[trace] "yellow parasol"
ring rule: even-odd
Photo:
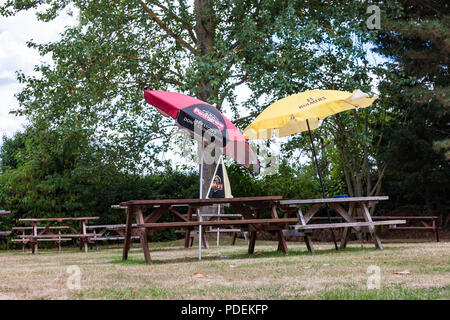
[[[281,99],[267,107],[244,131],[244,135],[248,140],[268,139],[274,137],[283,137],[308,130],[313,153],[324,199],[326,196],[313,142],[311,132],[318,127],[319,121],[331,115],[344,111],[354,109],[358,107],[365,108],[369,106],[375,101],[376,97],[369,97],[369,95],[359,90],[354,90],[352,93],[343,91],[333,90],[310,90]],[[337,251],[337,246],[333,231],[331,230],[334,243]],[[331,222],[329,212],[327,211],[330,224]]]
[[[319,121],[331,115],[358,107],[364,108],[370,106],[377,97],[370,97],[365,93],[359,90],[355,90],[351,93],[343,91],[333,90],[310,90],[281,99],[267,107],[244,131],[244,136],[248,139],[252,140],[261,139],[269,139],[274,136],[279,137],[283,137],[308,130],[308,125],[312,131],[318,127]]]

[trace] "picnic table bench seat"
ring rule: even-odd
[[[55,237],[41,237],[29,238],[33,234],[26,235],[25,231],[33,230],[33,227],[25,227],[13,227],[11,231],[20,231],[23,233],[20,235],[18,235],[16,239],[12,239],[11,241],[17,243],[22,243],[22,251],[25,251],[25,245],[33,240],[38,242],[42,242],[49,241],[58,242],[59,246],[59,251],[61,251],[61,247],[60,243],[66,241],[72,240],[72,237],[67,237],[67,234],[54,234]],[[66,230],[70,228],[67,226],[52,226],[46,227],[40,226],[36,226],[36,230],[40,231],[45,229],[49,230],[56,230],[60,233],[61,230]]]
[[[219,228],[215,228],[217,229],[210,229],[205,231],[205,232],[210,233],[215,233],[219,232],[228,233],[240,232],[243,230],[239,229],[234,228],[236,229]]]
[[[124,240],[124,236],[116,236],[112,235],[114,236],[95,236],[90,239],[91,242],[100,241],[105,241],[109,240],[113,241]],[[131,236],[131,239],[135,240],[140,238],[138,237],[140,236]]]
[[[439,231],[441,228],[437,226],[438,216],[372,216],[372,220],[376,221],[381,220],[405,220],[407,225],[401,226],[394,224],[388,226],[388,230],[392,231],[403,230],[421,230],[426,231],[428,230],[434,233],[435,235],[436,242],[439,242]],[[312,217],[311,220],[328,220],[328,217]],[[343,217],[331,217],[330,220],[343,220]],[[416,222],[422,224],[418,226],[409,224],[408,223]],[[362,220],[362,217],[355,217],[355,220]],[[431,223],[427,222],[431,220]]]
[[[404,220],[385,220],[387,221],[361,222],[354,222],[334,223],[322,224],[298,225],[290,226],[296,230],[305,230],[322,229],[337,228],[360,227],[365,227],[383,225],[390,225],[403,224],[407,222]]]
[[[98,241],[117,241],[124,240],[125,238],[124,234],[126,226],[125,224],[109,224],[107,225],[92,225],[86,226],[86,229],[94,233],[93,237],[89,238],[89,241],[95,243],[97,250],[98,248]],[[132,225],[134,235],[131,236],[131,240],[137,240],[141,238],[136,234],[136,224]]]
[[[110,224],[108,225],[89,225],[85,227],[88,229],[101,229],[118,230],[124,230],[126,226],[125,224]],[[136,227],[136,224],[133,224],[132,227]]]
[[[69,241],[73,239],[71,238],[62,238],[58,239],[52,238],[39,238],[34,240],[35,241],[42,242],[49,241],[53,241],[57,242],[64,241]],[[17,239],[13,239],[10,241],[14,242],[25,243],[31,242],[31,239],[25,238],[21,238]]]
[[[63,234],[52,234],[32,235],[18,235],[19,238],[30,239],[44,239],[63,238],[69,238],[67,237],[74,238],[86,238],[95,236],[95,234],[93,233],[79,234],[71,233],[73,234],[67,234],[61,233]]]
[[[263,225],[272,224],[281,225],[289,223],[294,223],[299,220],[295,218],[277,218],[275,219],[250,219],[234,220],[212,221],[194,221],[172,222],[166,222],[148,223],[138,224],[137,227],[140,228],[164,228],[179,227],[183,227],[190,228],[188,227],[207,226],[221,226],[244,225]]]
[[[225,226],[226,228],[219,228],[213,229],[214,226],[210,226],[204,231],[206,234],[210,234],[214,233],[218,235],[218,234],[223,233],[232,233],[232,238],[231,245],[235,245],[238,234],[242,234],[245,240],[248,242],[247,236],[248,232],[242,228],[235,228],[237,227],[232,225],[230,226]],[[238,218],[243,219],[243,215],[240,213],[204,213],[200,215],[202,219],[206,218],[210,220],[227,218],[225,219],[234,218]],[[190,246],[193,246],[193,242],[194,238],[198,237],[198,233],[193,232],[189,234],[191,238]],[[192,213],[191,216],[193,218],[197,218],[198,220],[198,216],[196,213]],[[182,216],[186,218],[189,216],[186,214]]]

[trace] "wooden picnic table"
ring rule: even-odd
[[[146,262],[150,264],[151,260],[147,239],[148,230],[156,230],[164,228],[183,228],[186,230],[185,239],[185,248],[189,247],[190,232],[196,227],[205,226],[237,226],[243,228],[248,229],[250,236],[248,250],[249,254],[254,253],[257,232],[264,231],[272,231],[277,233],[278,239],[278,249],[287,254],[288,251],[285,237],[282,231],[289,229],[288,223],[297,223],[298,218],[279,218],[277,211],[277,201],[281,200],[282,196],[269,196],[265,197],[250,197],[207,199],[173,199],[151,200],[133,200],[120,203],[120,207],[126,207],[127,216],[126,221],[125,237],[122,260],[126,260],[128,257],[133,219],[135,218],[139,231],[142,248]],[[243,219],[231,220],[203,221],[200,208],[219,204],[228,204],[235,209],[235,211],[242,215]],[[165,212],[170,212],[176,216],[181,221],[173,222],[158,222]],[[271,209],[272,219],[260,219],[260,212],[264,209]],[[187,207],[187,214],[186,216],[174,209],[181,206]],[[152,211],[144,218],[144,212],[149,209]]]
[[[296,230],[300,230],[304,231],[318,229],[344,228],[340,246],[341,248],[345,248],[350,234],[350,228],[354,228],[357,231],[361,231],[362,228],[367,228],[373,239],[377,249],[383,249],[380,239],[376,231],[375,226],[382,225],[391,225],[404,224],[407,222],[402,219],[392,220],[374,221],[370,213],[369,209],[380,201],[388,200],[389,196],[374,196],[372,197],[352,197],[334,198],[314,199],[292,200],[283,200],[279,202],[280,208],[288,212],[296,211],[299,223],[292,227]],[[337,223],[315,224],[307,224],[310,221],[323,205],[328,205],[338,213],[346,222]],[[305,235],[304,239],[308,250],[312,252],[314,251],[313,245],[310,237]],[[303,215],[302,205],[311,205],[307,212]],[[348,204],[348,210],[344,209],[343,204]],[[360,217],[357,216],[359,211]]]
[[[32,254],[38,254],[38,241],[56,241],[67,240],[75,237],[80,238],[80,251],[84,246],[84,251],[88,252],[88,238],[95,235],[87,233],[86,228],[89,221],[99,219],[99,217],[66,217],[62,218],[24,218],[17,220],[20,222],[31,222],[32,234],[19,236],[24,243],[28,241],[32,243]],[[66,228],[73,232],[69,234],[65,233],[60,233],[56,234],[50,231],[53,229],[61,230]],[[80,222],[80,229],[78,230],[68,222]],[[58,228],[53,224],[58,224],[62,224],[65,228]],[[39,222],[47,224],[43,227],[36,224]]]
[[[10,214],[12,212],[8,211],[0,210],[0,216],[5,216]]]

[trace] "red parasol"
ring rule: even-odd
[[[197,130],[194,130],[196,124],[200,124],[198,132],[201,132],[203,138],[206,131],[213,130],[216,135],[220,137],[223,143],[221,147],[222,153],[233,158],[238,163],[248,168],[253,165],[255,172],[259,174],[260,164],[255,153],[251,148],[242,134],[224,115],[211,105],[203,101],[180,93],[161,91],[144,90],[144,96],[147,102],[157,108],[160,113],[167,117],[169,116],[175,119],[178,126],[188,131],[193,136]]]

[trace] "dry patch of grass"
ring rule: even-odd
[[[121,261],[121,247],[95,250],[86,253],[73,249],[64,249],[62,253],[52,250],[41,250],[38,255],[16,251],[0,251],[0,299],[450,299],[450,243],[431,243],[385,244],[385,251],[375,250],[371,244],[352,244],[345,250],[336,252],[330,243],[315,244],[317,252],[313,255],[307,252],[303,243],[288,243],[290,251],[288,256],[276,251],[277,243],[258,241],[256,249],[258,255],[247,255],[246,243],[240,241],[235,247],[225,244],[218,248],[203,250],[203,261],[197,261],[197,248],[184,249],[181,240],[167,243],[150,243],[153,265],[146,265],[141,249],[136,246],[130,252],[128,261]],[[81,290],[70,290],[66,284],[69,278],[68,267],[76,265],[81,269]],[[367,290],[368,266],[380,267],[381,289]],[[196,271],[207,276],[198,278],[191,277]],[[408,269],[410,274],[394,274]]]

